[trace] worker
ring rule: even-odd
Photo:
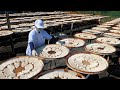
[[[36,51],[36,49],[44,45],[45,45],[45,40],[49,40],[48,41],[53,38],[52,37],[52,36],[48,34],[45,30],[42,29],[44,29],[44,25],[43,20],[38,19],[38,20],[35,21],[34,26],[35,24],[35,29],[34,29],[29,33],[28,40],[28,45],[26,51],[26,55],[31,56],[37,56],[38,55]]]

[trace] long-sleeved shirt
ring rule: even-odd
[[[32,54],[32,49],[36,49],[39,48],[39,47],[44,45],[45,43],[46,38],[48,40],[52,39],[52,36],[48,34],[45,30],[40,30],[40,33],[35,29],[33,30],[29,33],[28,40],[28,45],[26,51],[26,55],[27,55],[31,56]]]

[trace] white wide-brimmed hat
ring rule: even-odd
[[[44,28],[44,24],[42,20],[39,19],[35,21],[35,26],[38,28]]]

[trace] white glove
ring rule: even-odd
[[[37,56],[38,55],[36,51],[34,50],[32,50],[32,56]]]

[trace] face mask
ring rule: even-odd
[[[39,33],[42,29],[41,28],[37,28],[37,29]]]

